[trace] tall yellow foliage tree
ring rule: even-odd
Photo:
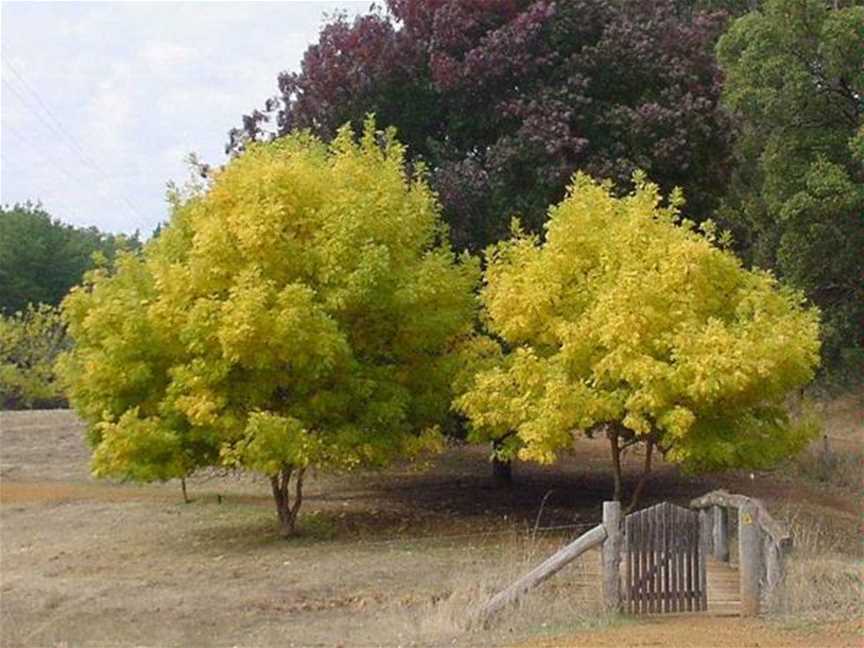
[[[71,402],[90,424],[94,474],[146,480],[182,477],[199,466],[220,463],[244,467],[269,476],[283,535],[294,534],[306,468],[311,466],[344,468],[381,464],[434,446],[438,439],[436,425],[448,411],[455,362],[450,352],[455,340],[469,332],[476,315],[477,262],[456,258],[447,243],[436,198],[422,178],[405,175],[404,151],[391,132],[376,132],[371,119],[358,143],[346,127],[329,146],[306,134],[295,134],[271,144],[253,146],[216,175],[210,186],[178,201],[169,226],[138,256],[122,255],[113,272],[96,271],[64,301],[64,312],[76,347],[60,363]]]
[[[613,197],[610,186],[578,175],[562,203],[551,209],[544,241],[521,232],[516,224],[513,238],[489,249],[481,296],[486,325],[508,351],[492,339],[478,339],[465,350],[468,371],[460,379],[456,408],[469,417],[474,441],[495,441],[500,455],[551,463],[581,433],[607,435],[614,467],[616,499],[621,497],[620,452],[636,442],[647,445],[644,483],[655,447],[669,460],[691,470],[767,466],[800,449],[810,437],[812,426],[792,424],[782,402],[789,392],[809,382],[819,359],[818,312],[805,306],[801,295],[784,287],[767,273],[747,270],[716,238],[710,222],[699,231],[678,215],[682,197],[674,193],[664,208],[657,187],[637,176],[635,193],[622,198]]]

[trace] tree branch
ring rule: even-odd
[[[655,442],[653,436],[649,436],[648,441],[643,472],[633,494],[630,502],[624,513],[629,514],[635,507],[643,488],[648,475],[651,469],[651,461]]]

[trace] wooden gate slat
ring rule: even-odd
[[[642,534],[642,517],[641,512],[635,515],[634,520],[634,525],[635,535],[638,540],[634,548],[634,591],[634,611],[638,614],[642,613],[641,605],[642,601],[641,593],[639,585],[642,573],[641,558],[641,549],[643,541]]]
[[[641,571],[639,568],[639,548],[642,543],[642,538],[639,527],[639,513],[633,514],[633,545],[631,550],[633,553],[633,584],[631,587],[631,595],[633,598],[633,614],[639,614],[639,575]]]
[[[647,584],[646,582],[648,559],[647,547],[648,543],[648,525],[646,512],[640,512],[640,534],[641,538],[640,545],[640,579],[639,583],[640,595],[640,612],[644,614],[648,612]]]
[[[690,546],[687,547],[687,553],[690,557],[690,567],[693,571],[693,591],[691,595],[693,599],[693,612],[699,610],[699,565],[696,561],[696,547],[699,543],[699,518],[695,517],[690,520],[695,520],[696,524],[691,523],[690,528]]]
[[[695,584],[695,574],[693,556],[693,533],[692,516],[688,515],[687,534],[688,541],[686,551],[688,566],[687,572],[688,578],[688,602],[687,611],[694,611],[695,593],[696,582]]]
[[[646,525],[645,560],[645,585],[644,589],[646,600],[646,607],[647,613],[653,613],[653,591],[651,579],[653,574],[652,570],[653,564],[653,558],[652,554],[653,544],[653,518],[650,509],[646,511],[645,520]]]
[[[666,522],[666,514],[667,504],[663,503],[662,507],[658,511],[658,545],[657,549],[658,561],[657,583],[658,587],[658,612],[666,612],[666,595],[664,582],[666,566],[665,561],[666,557],[665,548]]]
[[[698,561],[700,574],[701,596],[701,610],[707,611],[708,607],[707,592],[707,568],[705,551],[707,543],[701,542],[697,542],[697,549],[699,553]]]
[[[691,549],[693,557],[694,573],[694,610],[701,610],[701,568],[699,564],[699,525],[698,512],[694,510],[693,541]]]
[[[684,543],[685,539],[684,530],[684,511],[678,510],[678,545],[675,558],[678,563],[678,610],[683,613],[687,608],[687,603],[686,576],[684,572],[685,565],[684,556]]]
[[[660,549],[662,525],[661,508],[655,509],[654,518],[653,550],[652,554],[654,559],[654,570],[652,576],[652,582],[654,606],[654,612],[658,613],[662,612],[661,601],[661,588],[660,577],[662,566],[660,559]]]
[[[633,614],[663,613],[707,610],[707,573],[704,548],[700,546],[700,523],[698,513],[665,502],[624,517],[625,546],[624,570],[625,588],[624,609]]]
[[[657,613],[657,589],[656,585],[657,565],[656,554],[657,540],[658,522],[656,514],[656,509],[652,509],[649,517],[650,530],[649,539],[650,537],[649,553],[649,613]]]
[[[632,590],[634,614],[641,614],[640,603],[640,598],[638,588],[639,579],[641,574],[640,560],[641,534],[641,515],[637,513],[633,515],[634,544],[633,549],[633,569],[634,569]]]
[[[624,611],[630,613],[630,542],[632,538],[630,531],[630,516],[624,516]]]
[[[632,604],[632,562],[631,555],[633,543],[633,521],[632,516],[627,515],[624,520],[625,534],[625,548],[624,552],[625,560],[625,610],[631,614],[633,613]]]
[[[693,541],[691,548],[693,558],[694,572],[694,610],[701,610],[701,568],[699,562],[699,545],[700,541],[699,534],[699,523],[698,512],[694,510]]]
[[[662,584],[661,580],[662,568],[661,554],[662,538],[662,504],[655,507],[654,518],[655,522],[654,545],[655,569],[653,575],[653,579],[655,607],[655,613],[662,613]]]
[[[676,508],[670,506],[667,513],[667,528],[666,551],[668,556],[667,565],[668,565],[667,576],[668,583],[667,590],[667,594],[669,605],[669,611],[674,613],[675,609],[674,560],[675,552],[675,534],[676,532],[675,519]]]
[[[648,551],[650,544],[649,527],[649,517],[647,512],[643,511],[641,520],[642,528],[641,557],[640,555],[642,573],[640,581],[640,591],[642,599],[642,612],[646,614],[649,612],[649,602],[650,602],[648,581],[649,569],[648,571],[649,561]]]
[[[670,555],[669,564],[669,590],[670,612],[677,612],[677,587],[676,578],[677,574],[675,557],[676,553],[676,541],[677,525],[675,524],[677,511],[676,507],[671,507],[669,513],[669,520],[670,532],[667,545],[667,549]]]
[[[689,573],[689,557],[687,553],[687,547],[689,543],[689,535],[687,525],[686,513],[682,512],[681,527],[682,540],[681,553],[683,564],[683,579],[682,583],[683,601],[683,611],[688,611],[690,606],[689,585],[688,575]]]
[[[668,550],[670,555],[669,564],[669,589],[670,611],[675,612],[677,609],[677,584],[676,580],[677,574],[676,554],[677,544],[677,526],[676,522],[677,514],[677,507],[671,507],[669,514],[669,518],[670,532],[668,544]]]
[[[673,612],[672,608],[675,598],[675,590],[672,586],[672,549],[672,538],[675,531],[675,526],[672,522],[672,515],[676,512],[673,506],[667,506],[665,518],[666,536],[663,541],[663,550],[666,555],[666,583],[665,587],[666,595],[666,599],[665,612]]]
[[[639,582],[639,546],[642,541],[641,535],[639,532],[639,515],[633,515],[633,544],[630,550],[632,552],[630,569],[631,568],[633,572],[633,582],[630,586],[630,604],[633,609],[633,614],[639,614],[639,593],[637,590],[637,585]]]
[[[666,540],[669,534],[669,504],[664,502],[663,507],[660,512],[660,602],[663,607],[663,612],[669,612],[669,553],[666,549]]]
[[[689,545],[691,540],[690,535],[690,531],[687,517],[685,513],[684,519],[683,532],[684,532],[686,541],[683,548],[683,553],[685,561],[685,611],[692,611],[692,567],[690,559]]]
[[[638,590],[638,584],[641,571],[639,553],[641,545],[641,515],[637,514],[634,518],[634,538],[636,539],[633,551],[633,562],[634,576],[633,591],[634,603],[634,613],[638,614],[641,612],[640,607],[640,598]]]
[[[644,511],[639,511],[639,610],[640,614],[648,614],[648,600],[645,595],[645,574],[647,573],[648,559],[648,552],[645,548],[646,541],[645,538],[648,527],[646,520]]]
[[[684,612],[683,593],[683,574],[682,551],[684,540],[682,522],[683,518],[682,514],[683,512],[680,508],[676,508],[674,518],[675,532],[673,561],[675,566],[675,610],[679,612]]]
[[[675,515],[675,569],[678,580],[675,584],[675,597],[677,600],[679,613],[684,611],[684,564],[681,549],[684,546],[682,541],[683,539],[681,535],[682,530],[681,525],[681,510],[676,508]]]

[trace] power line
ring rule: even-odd
[[[38,139],[27,137],[5,125],[3,131],[3,136],[12,136],[24,149],[30,149],[41,163],[54,169],[65,180],[69,187],[75,190],[79,189],[83,186],[90,186],[93,182],[93,178],[80,174],[80,167],[74,167],[74,173],[71,165],[67,168],[62,162],[62,158],[53,154],[43,145],[38,143]],[[7,163],[17,167],[26,175],[31,171],[10,161],[4,153],[3,158]],[[42,195],[36,198],[42,199]]]
[[[70,172],[63,168],[63,165],[58,163],[59,158],[54,157],[40,149],[41,148],[18,133],[9,130],[7,126],[4,130],[4,136],[9,135],[13,135],[23,146],[33,149],[33,153],[38,156],[40,162],[49,165],[60,174],[70,187],[74,189],[80,188],[82,184],[82,180],[73,176]],[[6,164],[17,168],[22,175],[29,175],[33,171],[9,159],[7,154],[0,152],[0,158]],[[37,201],[43,200],[44,196],[37,194],[35,197]],[[73,210],[75,216],[80,216],[77,210]]]
[[[110,181],[110,175],[94,161],[86,153],[73,137],[68,133],[61,123],[48,108],[35,91],[8,61],[4,59],[3,61],[14,74],[22,85],[35,99],[38,106],[28,99],[6,79],[3,80],[24,105],[30,108],[32,112],[49,132],[63,139],[69,149],[78,156],[80,160],[98,174],[102,175],[104,180]],[[120,199],[135,218],[137,224],[140,228],[145,220],[124,194],[120,195]],[[39,105],[43,110],[53,121],[52,125],[38,110]]]
[[[23,171],[24,167],[20,165],[16,162],[14,162],[7,158],[6,154],[0,150],[0,160],[6,165],[12,166],[13,168],[17,168]]]
[[[63,137],[62,129],[48,122],[43,115],[36,110],[30,100],[26,97],[13,85],[6,79],[2,79],[2,83],[6,85],[7,89],[12,91],[22,104],[31,111],[31,114],[37,118],[48,131],[48,132],[57,137]],[[85,165],[89,166],[94,170],[91,164],[84,159],[78,151],[67,143],[64,142],[69,149],[80,158]]]
[[[84,150],[80,145],[76,139],[72,136],[42,99],[38,93],[29,83],[6,56],[3,61],[14,75],[18,81],[33,98],[38,105],[53,122],[53,126],[48,126],[68,142],[74,152],[87,164],[104,175],[108,175],[99,166]],[[49,124],[43,119],[43,123],[47,125]],[[7,80],[7,85],[11,86]],[[130,207],[134,212],[134,207]]]
[[[4,135],[11,135],[20,142],[24,146],[33,149],[39,157],[50,165],[61,174],[74,186],[79,186],[81,182],[81,178],[75,178],[65,169],[58,163],[58,159],[54,158],[44,151],[40,151],[38,146],[32,141],[27,140],[24,136],[12,130],[6,125],[4,128]]]
[[[12,84],[8,80],[3,79],[7,86],[32,112],[48,131],[62,138],[66,144],[79,158],[83,163],[102,176],[104,180],[110,181],[111,176],[97,163],[90,157],[76,139],[71,135],[38,94],[17,69],[8,59],[8,55],[4,53],[2,61],[14,75],[19,83],[30,95],[33,99],[29,100]],[[138,227],[142,232],[147,230],[146,221],[126,196],[122,194],[118,197],[134,217]],[[39,107],[46,116],[54,123],[49,122],[39,111]]]

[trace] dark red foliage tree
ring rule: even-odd
[[[423,159],[430,169],[457,248],[481,249],[507,232],[511,215],[519,215],[529,229],[540,230],[548,205],[559,201],[572,174],[581,169],[598,178],[609,178],[625,189],[635,168],[644,170],[666,191],[681,185],[689,201],[688,214],[708,216],[724,187],[728,171],[729,127],[718,105],[722,80],[713,56],[713,46],[727,19],[723,12],[705,12],[681,0],[622,2],[614,0],[388,0],[387,11],[374,11],[350,21],[338,16],[323,28],[318,42],[306,51],[300,72],[279,75],[279,94],[243,120],[243,127],[231,132],[228,150],[238,152],[247,141],[275,137],[303,127],[328,138],[346,121],[359,127],[365,114],[375,112],[379,125],[396,127],[412,159]]]

